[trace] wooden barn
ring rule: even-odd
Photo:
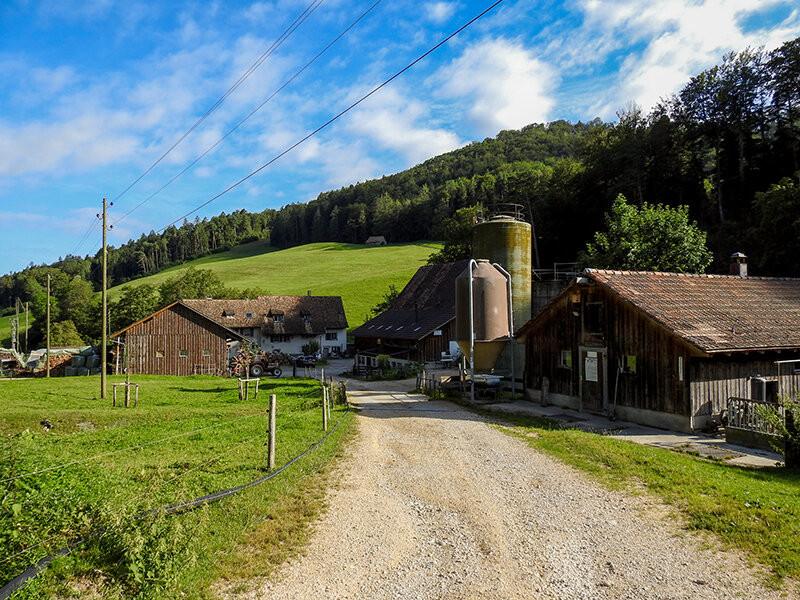
[[[142,374],[173,375],[210,374],[223,375],[227,373],[229,358],[236,353],[243,338],[240,334],[221,325],[179,300],[111,335],[116,348],[113,367],[116,372],[122,373],[127,359],[131,373]]]
[[[384,355],[404,361],[421,362],[440,361],[442,356],[457,352],[454,339],[455,301],[455,279],[467,268],[468,260],[425,266],[418,270],[389,309],[371,319],[353,331],[357,355],[356,360],[359,365],[368,366],[377,355]]]
[[[605,414],[612,414],[621,419],[676,430],[689,431],[703,428],[711,418],[720,417],[731,397],[751,398],[753,381],[761,381],[773,396],[800,392],[800,364],[783,361],[800,358],[800,279],[762,278],[741,276],[693,275],[670,273],[587,270],[519,331],[527,346],[525,379],[528,397],[536,401]]]

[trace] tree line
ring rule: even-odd
[[[322,193],[310,202],[257,213],[238,211],[144,235],[108,252],[110,281],[114,285],[157,272],[173,265],[259,238],[281,248],[322,240],[361,243],[370,235],[384,235],[391,243],[444,238],[447,247],[434,260],[456,259],[469,252],[468,235],[477,210],[503,203],[521,203],[534,227],[538,265],[587,258],[587,242],[595,242],[595,255],[615,260],[612,249],[598,246],[595,234],[603,229],[606,215],[633,215],[614,203],[621,194],[648,219],[655,205],[680,210],[680,219],[695,223],[706,233],[713,260],[708,268],[724,273],[730,253],[741,250],[750,256],[752,274],[800,275],[800,57],[800,37],[769,52],[754,48],[724,56],[720,63],[691,78],[681,90],[646,113],[633,105],[619,113],[615,123],[558,121],[507,132],[436,157],[400,173]],[[50,271],[61,317],[69,317],[84,340],[97,339],[97,301],[92,292],[99,289],[100,253],[87,257],[68,256],[51,265],[30,267],[0,278],[0,306],[13,306],[17,297],[41,306],[43,280]],[[677,213],[670,213],[664,222],[675,222]]]

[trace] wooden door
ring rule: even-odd
[[[598,412],[603,411],[607,405],[606,390],[606,356],[605,349],[582,348],[580,352],[581,358],[581,400],[583,410]]]

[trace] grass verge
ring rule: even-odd
[[[589,474],[607,487],[637,494],[643,487],[666,503],[678,509],[685,518],[688,529],[713,533],[726,547],[738,549],[770,570],[773,585],[786,577],[800,580],[800,475],[781,468],[755,469],[720,463],[685,454],[576,430],[560,428],[548,420],[504,414],[501,419],[511,426],[498,429],[520,439],[529,445]]]
[[[0,382],[0,426],[2,450],[0,467],[0,577],[4,582],[43,556],[88,533],[91,540],[70,555],[55,561],[50,568],[13,597],[18,598],[65,597],[130,598],[208,598],[214,581],[225,575],[231,552],[275,518],[294,533],[281,537],[257,538],[262,567],[303,543],[305,528],[322,506],[316,501],[326,480],[318,474],[341,449],[352,422],[352,415],[339,406],[333,416],[342,423],[322,445],[274,479],[219,502],[173,517],[149,510],[247,482],[263,475],[266,394],[278,394],[277,465],[282,465],[322,437],[319,383],[311,380],[272,380],[258,400],[238,401],[234,381],[210,377],[136,377],[143,389],[140,409],[111,408],[110,402],[96,400],[97,377]]]

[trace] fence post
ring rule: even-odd
[[[323,426],[323,430],[326,431],[328,430],[328,418],[327,401],[327,397],[326,388],[323,386],[322,390],[323,392],[322,410]]]
[[[268,469],[273,470],[275,466],[276,423],[276,395],[271,393],[269,403],[268,437]]]

